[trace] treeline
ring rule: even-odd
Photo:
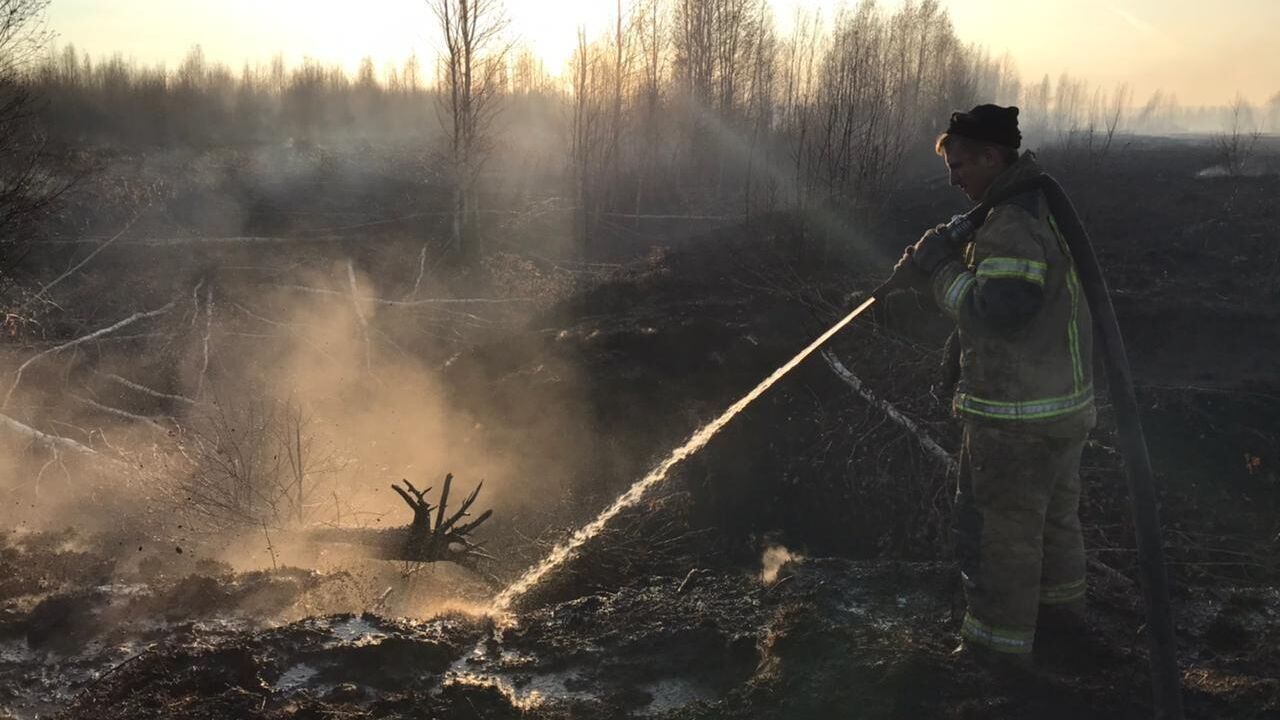
[[[416,56],[397,66],[379,70],[367,58],[353,78],[341,67],[308,60],[298,67],[288,67],[280,55],[265,65],[246,65],[237,72],[224,64],[209,62],[199,46],[194,47],[175,69],[141,66],[118,55],[97,61],[70,45],[54,51],[28,69],[27,81],[42,99],[41,120],[52,140],[69,144],[103,144],[128,148],[243,145],[297,139],[317,142],[355,136],[401,138],[417,136],[437,125],[429,87]]]
[[[96,61],[69,46],[49,53],[26,70],[26,83],[43,99],[41,121],[53,142],[132,147],[238,146],[294,140],[314,145],[352,140],[419,143],[447,160],[448,174],[459,187],[456,207],[463,216],[477,212],[473,196],[488,174],[532,168],[539,178],[559,176],[583,243],[605,222],[625,222],[677,208],[724,214],[787,209],[838,210],[842,216],[876,207],[908,168],[936,169],[931,140],[944,128],[950,111],[983,102],[1021,105],[1024,134],[1033,146],[1055,144],[1094,158],[1110,152],[1120,134],[1222,128],[1222,109],[1186,109],[1164,92],[1136,104],[1128,87],[1099,88],[1068,76],[1025,83],[1008,57],[997,58],[959,38],[940,0],[909,0],[891,12],[869,0],[827,16],[801,10],[782,33],[766,0],[616,0],[615,24],[597,38],[583,34],[564,74],[548,73],[532,51],[498,42],[502,11],[498,0],[475,4],[467,16],[447,11],[461,0],[434,0],[441,37],[466,38],[459,16],[494,31],[483,51],[453,42],[454,52],[425,66],[416,59],[380,69],[366,58],[353,77],[341,68],[311,61],[289,68],[281,58],[238,70],[210,61],[195,47],[175,69],[139,66],[118,56]],[[1280,124],[1280,93],[1268,107],[1249,109],[1255,125]],[[465,216],[455,234],[464,245]]]

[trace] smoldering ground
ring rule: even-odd
[[[540,513],[559,502],[552,491],[581,469],[581,448],[593,445],[574,369],[568,365],[525,369],[497,382],[551,386],[525,404],[506,392],[497,406],[486,406],[483,391],[449,365],[467,347],[516,326],[557,299],[571,280],[496,257],[487,264],[495,277],[513,280],[469,287],[438,267],[439,255],[413,237],[378,235],[380,241],[347,254],[343,242],[271,241],[238,227],[179,226],[165,204],[165,213],[145,208],[107,248],[53,243],[46,266],[86,264],[33,302],[43,320],[7,349],[8,413],[30,429],[6,434],[5,512],[14,527],[138,533],[155,539],[172,538],[214,546],[234,538],[236,549],[203,554],[238,562],[240,553],[251,553],[256,567],[293,562],[309,566],[322,549],[328,563],[341,554],[335,547],[292,553],[282,531],[302,525],[383,526],[405,524],[411,514],[388,485],[407,479],[423,490],[453,472],[461,494],[484,482],[480,505],[503,515]],[[175,177],[170,167],[167,181],[200,198],[243,209],[219,218],[254,216],[218,172]],[[290,431],[305,441],[305,488],[288,489],[289,463]],[[254,187],[295,188],[299,180],[269,163]],[[220,231],[223,235],[190,235],[192,229]],[[69,318],[62,307],[89,308]]]

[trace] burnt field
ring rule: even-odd
[[[954,452],[959,434],[936,388],[945,319],[903,294],[835,338],[829,355],[810,358],[572,557],[496,619],[484,611],[490,598],[838,318],[851,291],[871,289],[922,230],[964,208],[957,193],[937,181],[908,182],[869,223],[848,229],[821,215],[634,219],[601,224],[608,240],[588,263],[573,257],[565,201],[498,182],[483,203],[485,258],[471,267],[444,261],[447,195],[411,154],[372,146],[338,151],[307,147],[91,157],[97,169],[28,247],[9,288],[9,306],[27,308],[8,328],[4,352],[7,476],[0,553],[0,717],[126,718],[512,718],[1149,717],[1151,713],[1131,518],[1108,405],[1085,453],[1085,521],[1096,646],[1084,653],[1048,653],[1035,681],[1013,686],[950,658],[962,604],[947,546],[951,484],[946,460],[926,448],[922,435]],[[1216,176],[1216,152],[1207,140],[1136,138],[1088,164],[1048,150],[1041,158],[1073,197],[1098,249],[1127,342],[1160,490],[1188,716],[1255,719],[1280,713],[1280,252],[1280,177],[1266,168],[1248,176]],[[415,514],[389,486],[407,479],[450,512],[483,480],[469,519],[495,511],[466,537],[483,547],[467,563],[431,562],[404,549]],[[883,402],[917,423],[915,435],[886,415]],[[455,474],[452,502],[440,502],[444,474]]]

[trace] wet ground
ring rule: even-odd
[[[308,593],[345,579],[287,570],[212,578],[194,574],[158,590],[117,584],[75,594],[55,593],[23,613],[21,597],[6,600],[4,638],[0,645],[0,706],[12,718],[333,718],[779,718],[1150,717],[1137,590],[1123,578],[1095,574],[1093,633],[1075,643],[1038,646],[1041,668],[1034,676],[1013,677],[952,657],[958,601],[952,568],[944,564],[800,559],[779,566],[766,584],[758,573],[695,570],[681,577],[650,577],[617,589],[495,617],[450,611],[424,621],[345,613],[271,622],[266,607],[238,604],[231,599],[270,598],[275,610],[286,610]],[[1269,590],[1222,587],[1195,591],[1177,604],[1190,717],[1262,718],[1280,712],[1279,594]],[[217,605],[193,603],[217,587],[225,588]]]

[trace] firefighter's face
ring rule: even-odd
[[[989,146],[968,147],[960,143],[944,148],[943,157],[949,171],[950,184],[962,190],[971,201],[976,203],[980,201],[996,177],[1006,168],[998,152]]]

